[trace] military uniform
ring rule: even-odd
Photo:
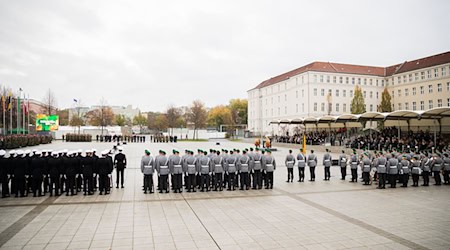
[[[267,151],[268,153],[264,159],[263,168],[266,173],[266,181],[265,183],[266,189],[273,189],[273,173],[276,169],[276,163],[275,158],[271,155],[270,151]]]
[[[306,162],[305,156],[301,153],[303,152],[299,152],[299,154],[297,156],[298,167],[299,173],[299,178],[298,182],[304,182],[305,172]]]
[[[393,156],[388,159],[389,165],[388,173],[390,186],[392,188],[396,188],[396,182],[399,169],[399,164],[398,159]]]
[[[118,147],[119,153],[115,155],[114,159],[114,163],[116,170],[116,188],[120,187],[119,186],[119,183],[121,183],[121,188],[124,188],[124,171],[126,167],[127,163],[127,160],[125,154],[122,153],[122,149],[123,150],[120,146],[119,149]]]
[[[443,167],[444,162],[443,161],[442,159],[438,154],[433,161],[432,160],[431,166],[433,173],[435,181],[435,184],[433,185],[441,185],[441,180],[440,173]]]
[[[42,196],[42,191],[43,173],[43,169],[45,165],[45,160],[41,157],[41,153],[40,152],[36,152],[36,156],[31,160],[32,173],[33,177],[32,187],[33,193],[33,197],[36,197],[37,195]]]
[[[420,171],[421,171],[420,167],[421,163],[420,164],[419,156],[414,156],[412,160],[411,161],[411,173],[413,181],[413,185],[412,186],[416,187],[420,186],[418,184],[420,175]]]
[[[237,169],[237,158],[234,154],[230,154],[229,158],[228,156],[225,163],[225,170],[228,175],[228,186],[227,190],[231,191],[232,189],[234,192],[235,188],[235,182],[236,178],[235,176]]]
[[[287,155],[285,159],[285,163],[287,170],[287,181],[285,182],[293,182],[294,175],[293,172],[294,167],[296,162],[295,158],[292,154],[292,152],[293,151],[289,150],[289,154]]]
[[[256,151],[254,155],[254,159],[252,163],[253,167],[252,166],[253,172],[253,183],[252,188],[255,189],[261,189],[262,187],[262,177],[261,173],[263,157],[259,152],[259,149],[256,149]]]
[[[153,175],[155,170],[153,157],[151,155],[150,157],[150,152],[146,150],[146,154],[142,157],[141,162],[141,172],[143,173],[144,177],[144,193],[147,193],[148,190],[151,194],[152,193],[154,192],[153,187]]]
[[[106,196],[109,192],[108,178],[110,177],[112,169],[112,165],[107,157],[108,151],[103,151],[102,153],[102,157],[98,158],[97,163],[98,172],[99,178],[99,187],[100,195],[102,195],[104,191]]]
[[[213,181],[214,191],[217,191],[218,187],[221,192],[223,189],[223,180],[224,164],[224,160],[222,156],[220,156],[220,152],[218,151],[217,150],[217,155],[212,157],[210,164],[211,164],[213,177]]]
[[[429,175],[430,177],[431,164],[432,160],[426,156],[422,159],[421,164],[422,174],[423,178],[423,182],[422,186],[429,186]]]
[[[315,156],[313,151],[311,151],[311,153],[308,157],[308,165],[310,169],[310,173],[311,177],[310,176],[310,181],[315,181],[315,168],[317,165],[317,157]]]
[[[246,151],[244,151],[242,156],[239,158],[237,167],[240,175],[240,190],[243,190],[244,188],[247,190],[248,190],[250,185],[249,178],[249,172],[251,168],[251,159],[246,153]]]
[[[93,194],[94,186],[93,179],[95,164],[95,160],[90,154],[93,152],[88,150],[89,151],[86,151],[87,156],[83,158],[81,163],[82,167],[83,185],[83,189],[84,195],[91,195]]]
[[[187,181],[187,192],[196,192],[195,185],[196,187],[196,178],[197,168],[196,163],[197,165],[197,159],[194,157],[192,152],[189,152],[189,156],[187,156],[184,162],[184,173],[188,176]]]
[[[378,181],[379,181],[377,189],[385,189],[386,180],[386,176],[387,170],[390,166],[389,163],[386,158],[382,155],[379,156],[376,161],[377,169]]]
[[[161,150],[162,155],[155,161],[155,166],[157,171],[159,175],[160,180],[159,185],[160,183],[160,189],[159,193],[161,193],[164,191],[169,194],[168,181],[168,176],[170,172],[168,164],[169,164],[169,159],[165,156],[165,152]]]
[[[370,176],[371,166],[371,162],[367,155],[368,154],[365,154],[362,161],[361,162],[362,175],[364,184],[362,185],[369,185],[370,183]]]
[[[183,172],[182,165],[182,157],[180,157],[178,151],[174,151],[174,156],[173,154],[169,161],[169,166],[170,172],[172,175],[172,182],[173,188],[175,193],[181,193],[183,188],[182,181]]]
[[[341,171],[341,180],[345,180],[346,175],[347,171],[346,172],[347,168],[347,157],[344,153],[339,156],[339,161],[338,163],[340,167]]]
[[[58,152],[52,152],[52,157],[48,159],[49,175],[50,175],[49,190],[50,196],[53,196],[53,189],[54,191],[54,195],[58,197],[61,193],[60,185],[61,183],[61,176],[59,175],[62,175],[61,168],[61,160],[58,156]]]
[[[450,160],[449,153],[445,153],[444,156],[443,160],[444,164],[444,185],[449,185],[450,183]]]
[[[411,171],[410,170],[410,163],[405,156],[400,163],[401,167],[401,169],[399,169],[399,171],[401,174],[402,187],[406,187],[408,186],[409,176]]]
[[[325,155],[324,153],[323,161],[324,171],[325,174],[324,179],[325,181],[329,181],[330,179],[331,174],[330,173],[330,169],[332,162],[332,158],[327,148]]]
[[[201,192],[207,191],[209,191],[210,184],[210,172],[211,174],[210,158],[206,155],[206,151],[205,154],[202,156],[200,156],[197,162],[198,162],[198,167],[200,174],[201,179],[200,180],[200,186]]]
[[[357,155],[355,151],[354,153],[350,159],[350,166],[352,178],[350,182],[357,182],[358,176],[357,172],[359,163],[359,160]]]

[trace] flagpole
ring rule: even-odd
[[[19,130],[21,126],[21,112],[20,108],[21,110],[21,105],[20,100],[22,92],[22,90],[20,87],[19,94],[17,104],[17,119],[16,134],[19,134]]]
[[[25,118],[25,112],[26,96],[24,92],[24,97],[23,101],[24,99],[22,106],[23,104],[22,113],[23,120],[22,127],[22,134],[25,134],[25,127],[26,123]]]
[[[10,105],[9,103],[8,108],[11,107],[10,110],[10,134],[12,134],[13,126],[13,121],[12,123],[13,117],[12,119],[13,107],[13,103],[14,99],[11,94]]]
[[[30,118],[30,112],[29,107],[30,109],[29,100],[30,98],[28,93],[27,106],[27,117],[28,121],[27,125],[28,124],[27,128],[28,134],[30,134],[29,130]]]
[[[3,116],[3,135],[6,135],[7,131],[6,133],[7,126],[6,123],[6,119],[5,115],[6,113],[6,109],[5,104],[6,106],[6,100],[5,102],[6,97],[2,95],[2,100]]]

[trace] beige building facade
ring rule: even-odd
[[[248,129],[255,134],[269,134],[274,132],[272,126],[268,124],[274,120],[293,119],[329,115],[333,116],[350,113],[351,102],[356,85],[361,87],[366,106],[366,111],[378,111],[383,90],[386,86],[391,96],[391,102],[393,110],[425,110],[435,107],[450,106],[450,52],[439,54],[387,67],[379,67],[323,62],[314,62],[299,68],[263,81],[254,88],[248,91]]]

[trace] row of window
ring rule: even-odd
[[[443,90],[442,85],[443,84],[439,83],[437,85],[437,92],[442,92]],[[425,87],[423,86],[419,86],[420,94],[424,94],[425,92]],[[428,85],[428,93],[433,93],[433,85]],[[406,87],[403,91],[404,95],[407,96],[409,95],[409,89],[407,88]],[[402,96],[402,89],[398,89],[397,91],[397,95],[398,97]],[[412,90],[412,95],[416,95],[416,87],[413,87]],[[450,91],[450,82],[447,82],[447,88],[446,86],[447,91]],[[394,91],[392,91],[392,96],[394,96]]]
[[[342,112],[343,113],[350,112],[350,110],[347,110],[347,104],[345,103],[342,104],[342,110],[339,102],[334,105],[334,111],[338,113]],[[325,104],[327,103],[320,103],[320,111],[326,113],[333,111],[333,104],[331,103]],[[410,109],[408,102],[405,102],[403,108],[402,103],[398,103],[398,111],[403,109],[408,110]],[[366,111],[370,112],[375,111],[374,108],[375,108],[373,104],[367,105],[366,103]],[[434,104],[433,100],[428,100],[428,109],[434,108]],[[425,110],[425,104],[424,100],[419,102],[420,110]],[[443,100],[438,98],[437,103],[437,107],[443,107]],[[313,105],[313,111],[318,113],[318,104],[316,101]],[[412,110],[417,110],[417,102],[412,102]],[[304,113],[305,111],[305,105],[303,102],[301,105],[301,112]],[[300,112],[298,103],[296,105],[296,113]],[[281,114],[281,109],[279,106],[277,109],[279,117]],[[287,115],[287,105],[284,108],[284,114]],[[450,106],[450,97],[447,100],[447,106]],[[268,109],[265,109],[265,116],[268,117]],[[273,107],[271,110],[271,116],[274,116]],[[251,117],[255,117],[254,112],[251,112]],[[393,110],[395,109],[394,104],[392,106]]]
[[[350,81],[354,86],[357,82],[358,85],[364,84],[362,85],[368,85],[373,86],[373,85],[377,86],[382,85],[380,86],[384,86],[384,80],[382,79],[360,78],[362,77],[345,77],[341,76],[319,75],[313,75],[313,82],[316,83],[318,82],[323,83],[341,83],[350,84]]]
[[[407,74],[405,74],[401,76],[393,77],[392,81],[392,85],[398,84],[411,82],[428,79],[442,77],[447,76],[450,72],[450,66],[448,67],[448,71],[445,66],[443,67],[439,67],[425,71]],[[389,78],[386,83],[389,84]]]
[[[398,110],[402,110],[404,108],[405,110],[409,110],[410,109],[409,104],[408,102],[405,102],[403,108],[402,103],[399,103],[397,104]],[[434,101],[432,100],[428,100],[428,109],[430,109],[434,107]],[[420,110],[425,110],[425,101],[421,101],[419,102],[420,106]],[[443,105],[443,101],[442,99],[438,99],[437,102],[437,107],[442,107]],[[412,110],[417,110],[417,102],[412,102]],[[450,98],[448,98],[447,101],[447,106],[449,106],[450,108]],[[394,108],[394,104],[392,104],[393,109]]]
[[[337,90],[336,88],[334,97],[339,97],[341,92],[343,97],[347,97],[347,92],[346,90],[342,90],[342,92],[338,89]],[[318,89],[314,87],[313,92],[313,96],[317,96],[318,92],[317,94]],[[325,96],[325,89],[321,89],[320,91],[320,95],[323,96]],[[332,96],[332,91],[333,90],[329,89],[328,90],[327,96]],[[349,93],[349,97],[353,97],[353,90],[350,90]],[[363,97],[366,98],[367,98],[367,91],[363,91]],[[373,91],[370,91],[369,94],[369,98],[373,98]],[[376,97],[377,99],[379,98],[379,94],[378,92],[374,92],[376,93]]]

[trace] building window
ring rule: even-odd
[[[428,70],[427,73],[427,77],[428,79],[431,78],[431,70]]]
[[[415,81],[417,81],[419,80],[419,73],[415,73],[414,75],[415,79],[414,77]]]
[[[304,90],[302,90],[302,97],[304,97]]]
[[[278,109],[278,116],[280,116],[280,107],[278,107],[277,111]]]
[[[409,94],[409,89],[407,88],[404,90],[405,96],[408,96]]]
[[[298,98],[298,89],[296,92],[296,98]]]
[[[384,86],[384,80],[381,80],[381,86]]]
[[[439,76],[438,69],[437,67],[435,70],[434,68],[434,77],[438,77]]]
[[[335,94],[336,97],[339,97],[339,91],[340,90],[336,89]]]
[[[278,103],[280,103],[280,96],[278,96]]]
[[[367,79],[365,77],[363,83],[364,81],[364,85],[367,85]]]
[[[403,75],[403,82],[406,83],[407,82],[406,79],[406,75]]]
[[[409,82],[412,82],[412,74],[409,74],[408,79],[409,77]]]
[[[363,91],[363,97],[366,98],[366,91]]]
[[[333,83],[336,83],[336,76],[333,76]]]
[[[341,83],[342,85],[343,81],[343,77],[339,77],[339,83]]]
[[[376,97],[378,100],[379,96],[379,92],[376,92]]]
[[[329,82],[330,84],[330,76],[327,76],[326,80],[328,84]]]
[[[408,110],[409,108],[409,103],[407,102],[405,102],[405,110]]]
[[[424,102],[425,101],[420,101],[420,109],[423,110],[425,109]]]
[[[437,107],[442,107],[442,99],[438,99],[437,102],[438,102]]]
[[[313,76],[314,82],[317,82],[317,75],[315,75]]]
[[[394,91],[392,89],[392,91],[391,94],[392,92],[391,96],[393,99],[394,95]]]
[[[355,79],[356,78],[352,77],[352,82],[353,86],[355,83]]]
[[[446,75],[446,71],[445,67],[442,67],[441,70],[441,76],[445,76]]]
[[[400,75],[397,79],[398,83],[401,83],[401,78]]]
[[[346,90],[343,90],[343,97],[346,97]]]
[[[447,91],[450,91],[450,82],[447,82]]]
[[[304,107],[304,103],[302,103],[302,112],[304,112],[305,108]]]
[[[336,103],[336,112],[339,112],[339,103]]]
[[[372,87],[373,83],[373,80],[371,79],[370,78],[369,83]]]
[[[424,94],[424,86],[420,86],[420,94]]]
[[[421,80],[424,80],[425,78],[425,72],[421,72]]]
[[[373,111],[373,104],[370,104],[370,111]]]
[[[398,95],[400,98],[401,94],[401,89],[398,89]]]
[[[314,88],[313,91],[313,95],[316,96],[317,96],[317,88]]]
[[[332,90],[330,88],[328,91],[328,95],[331,96],[332,96]]]
[[[373,98],[373,92],[371,90],[369,93],[369,98]]]
[[[350,93],[350,97],[353,97],[353,90],[350,90],[349,95]]]
[[[285,105],[285,114],[287,114],[287,107]]]
[[[402,107],[401,103],[398,103],[398,110],[401,110],[402,108]]]
[[[443,84],[439,83],[437,85],[437,90],[438,92],[442,92],[442,85]]]
[[[321,96],[324,96],[325,90],[323,89],[321,89]]]
[[[413,87],[412,90],[412,95],[414,95],[415,97],[416,93],[416,87]]]
[[[296,104],[296,113],[298,113],[298,104]]]
[[[433,86],[431,85],[427,86],[429,87],[429,93],[432,93],[433,91]]]
[[[314,103],[314,111],[317,112],[317,103]]]
[[[413,102],[412,105],[413,111],[417,110],[416,109],[416,102]]]
[[[324,112],[325,110],[325,103],[321,103],[321,111]]]
[[[347,107],[346,103],[344,103],[343,106],[343,112],[347,112],[346,106]]]
[[[376,86],[378,86],[379,82],[377,78],[376,81]]]
[[[450,98],[448,98],[447,101],[447,106],[450,107]]]
[[[287,101],[287,94],[285,94],[285,101]]]
[[[346,84],[349,84],[349,77],[346,77]]]
[[[320,75],[320,81],[322,84],[323,80],[323,75]]]
[[[433,100],[429,100],[429,107],[428,105],[429,109],[431,109],[433,108]]]

